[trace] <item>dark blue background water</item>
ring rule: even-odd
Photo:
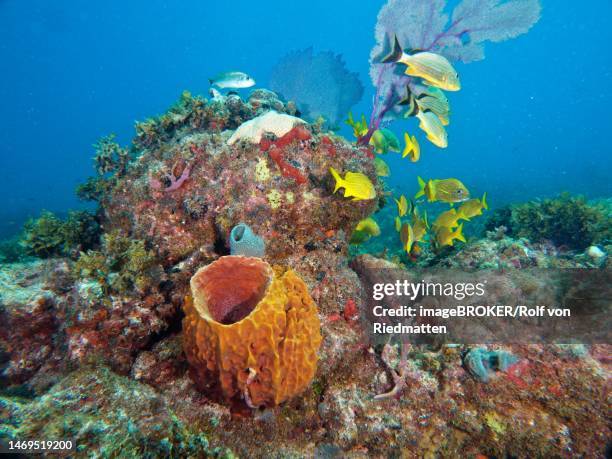
[[[122,144],[132,139],[134,121],[165,111],[186,88],[195,93],[207,94],[209,76],[233,68],[250,73],[263,87],[275,62],[289,50],[311,47],[343,53],[349,68],[360,73],[367,91],[354,113],[369,113],[372,88],[367,73],[376,14],[383,2],[313,0],[308,2],[196,1],[169,2],[157,0],[87,2],[74,0],[48,1],[0,0],[0,169],[2,173],[2,199],[0,203],[0,236],[16,232],[26,216],[36,214],[43,208],[59,212],[80,205],[73,194],[74,186],[92,174],[93,143],[101,136],[114,132]],[[494,204],[552,195],[564,189],[591,197],[612,196],[610,143],[612,95],[612,34],[608,19],[612,16],[612,2],[605,0],[578,2],[571,0],[545,0],[542,20],[528,34],[507,42],[487,45],[487,60],[458,67],[462,80],[462,91],[449,95],[453,110],[447,151],[439,150],[422,140],[422,161],[415,165],[396,156],[388,161],[393,165],[392,183],[408,192],[415,192],[417,173],[425,178],[457,176],[476,194],[488,191],[490,201]],[[416,133],[415,121],[403,126]],[[401,135],[402,124],[394,127]]]

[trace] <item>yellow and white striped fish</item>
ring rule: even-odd
[[[457,91],[461,89],[460,81],[458,74],[450,62],[442,55],[426,51],[422,51],[411,54],[404,52],[397,37],[395,35],[392,51],[382,59],[383,63],[399,62],[404,64],[408,67],[405,72],[407,75],[422,79],[424,84],[446,90],[451,91]]]

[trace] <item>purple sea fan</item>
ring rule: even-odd
[[[446,0],[389,0],[381,9],[378,15],[375,33],[376,44],[371,52],[370,78],[377,89],[372,120],[376,126],[402,96],[406,85],[413,85],[413,79],[398,71],[397,66],[393,64],[379,64],[379,58],[384,52],[389,38],[395,34],[404,48],[435,52],[444,56],[453,61],[471,62],[484,59],[484,45],[486,41],[497,42],[509,39],[527,32],[539,19],[541,8],[539,0],[463,0],[457,4],[449,18]]]
[[[273,69],[270,78],[270,88],[287,99],[295,102],[302,112],[302,116],[314,120],[321,116],[333,127],[338,126],[353,105],[361,99],[364,89],[356,73],[348,71],[340,55],[336,55],[332,52],[322,52],[314,55],[312,47],[307,49],[293,52],[282,58]]]

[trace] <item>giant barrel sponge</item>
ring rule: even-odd
[[[318,350],[321,342],[320,325],[317,308],[301,278],[292,270],[274,269],[261,259],[239,256],[226,256],[198,270],[191,280],[191,296],[187,296],[185,303],[184,334],[184,349],[191,368],[192,377],[200,389],[210,393],[219,392],[228,401],[242,400],[252,407],[274,406],[302,392],[310,383],[316,371]]]

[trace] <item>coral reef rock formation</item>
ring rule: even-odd
[[[321,342],[320,325],[317,308],[304,283],[293,271],[275,272],[272,267],[260,259],[237,256],[223,257],[198,271],[191,280],[192,297],[187,298],[185,306],[184,333],[185,352],[192,367],[196,383],[205,390],[220,389],[225,399],[244,400],[249,407],[276,405],[302,392],[310,383],[316,371],[318,350]]]
[[[316,126],[308,126],[295,117],[290,104],[283,105],[272,92],[257,90],[246,103],[234,95],[208,101],[186,93],[170,111],[159,118],[138,124],[132,148],[134,158],[121,174],[117,174],[105,185],[109,189],[100,200],[104,232],[120,230],[156,249],[165,267],[171,266],[200,251],[226,256],[231,228],[243,222],[266,242],[266,260],[282,264],[285,257],[296,253],[305,254],[307,246],[323,241],[327,234],[343,231],[340,249],[346,251],[347,241],[356,224],[376,209],[378,200],[353,202],[334,194],[328,167],[364,173],[377,184],[373,161],[367,149],[361,149],[330,133],[318,132]],[[279,131],[275,128],[253,143],[251,138],[228,144],[255,116],[292,121]],[[274,113],[265,107],[274,107]]]

